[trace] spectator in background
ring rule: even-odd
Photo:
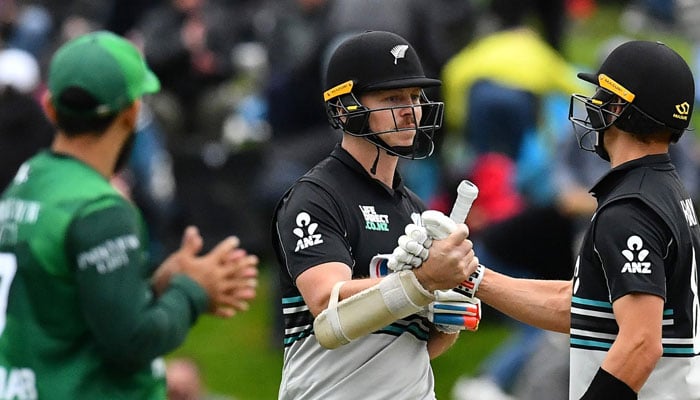
[[[261,158],[256,149],[248,153],[246,146],[234,147],[231,137],[240,134],[246,126],[240,123],[237,107],[248,92],[257,90],[257,83],[245,79],[237,68],[237,62],[247,62],[244,52],[237,51],[243,43],[252,39],[253,10],[258,6],[255,1],[245,0],[232,1],[216,0],[167,0],[149,9],[130,32],[135,42],[142,44],[145,57],[163,83],[163,90],[147,101],[155,123],[165,133],[150,143],[161,140],[172,161],[175,190],[175,209],[171,219],[176,228],[169,230],[176,232],[193,220],[207,236],[220,240],[229,235],[231,231],[248,230],[245,246],[257,253],[266,231],[248,189],[257,174],[256,165]],[[264,104],[253,99],[252,106],[240,113],[249,112],[259,122],[264,116]],[[264,68],[264,53],[253,51],[253,58],[262,59],[260,66]]]
[[[177,137],[183,147],[191,146],[194,139],[209,135],[217,136],[220,132],[222,119],[221,103],[211,103],[212,100],[220,100],[214,96],[216,89],[233,77],[232,50],[235,44],[241,41],[247,31],[249,24],[244,15],[236,13],[236,3],[213,0],[167,0],[149,10],[133,29],[142,38],[145,57],[163,84],[163,95],[168,95],[170,109],[166,112],[155,104],[155,110],[160,116],[166,130]],[[219,117],[215,122],[206,117],[215,115],[218,110]],[[220,107],[212,111],[211,106]]]
[[[322,90],[322,67],[321,56],[328,40],[325,30],[328,16],[329,0],[274,0],[266,3],[258,13],[258,35],[268,52],[269,72],[265,87],[265,94],[268,105],[268,118],[273,131],[273,140],[285,143],[287,138],[298,139],[305,129],[319,125],[327,126],[323,111],[322,99],[314,100]],[[295,107],[288,106],[295,103]]]
[[[442,72],[442,77],[446,84],[443,88],[446,124],[449,135],[456,135],[455,141],[465,140],[476,155],[492,151],[500,152],[516,160],[524,137],[528,132],[537,129],[540,97],[550,93],[562,93],[567,95],[581,89],[581,84],[576,81],[574,69],[557,50],[544,41],[538,32],[524,23],[527,10],[526,3],[494,0],[491,4],[493,14],[498,17],[499,27],[496,31],[479,38],[468,44],[447,62]]]
[[[0,152],[0,193],[6,188],[16,173],[21,163],[40,149],[49,147],[54,134],[54,128],[46,117],[36,97],[36,92],[40,84],[40,70],[36,59],[28,52],[18,49],[0,50]]]
[[[425,60],[425,70],[427,75],[438,75],[446,60],[473,38],[476,15],[475,1],[451,0],[437,0],[429,2],[418,0],[344,0],[342,1],[330,1],[326,28],[330,53],[338,42],[348,35],[368,30],[385,30],[397,33],[416,45],[416,50]],[[440,94],[437,89],[434,94]]]

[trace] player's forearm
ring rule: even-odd
[[[619,336],[613,344],[601,366],[605,370],[626,384],[636,392],[639,392],[653,370],[657,362],[663,353],[663,349],[660,342],[652,343],[648,340],[641,338],[623,338]]]
[[[571,281],[522,279],[514,278],[501,274],[487,268],[483,279],[478,289],[477,295],[483,302],[512,317],[525,323],[545,329],[569,334],[570,324]]]
[[[316,316],[328,307],[330,300],[333,287],[339,282],[344,282],[338,294],[338,301],[345,299],[367,288],[374,286],[380,282],[379,278],[352,279],[350,267],[345,264],[336,262],[330,262],[310,268],[305,271],[297,278],[296,283],[311,313]]]
[[[157,300],[149,301],[143,292],[134,291],[132,295],[126,297],[121,305],[112,301],[111,306],[103,304],[103,309],[99,310],[86,307],[86,317],[95,337],[100,352],[107,362],[114,365],[128,368],[149,363],[155,358],[172,351],[184,341],[189,330],[200,314],[207,310],[208,300],[207,295],[195,282],[184,276],[176,276],[172,280],[171,286]]]
[[[430,332],[430,336],[428,340],[427,348],[430,359],[434,359],[442,354],[446,351],[455,343],[459,336],[459,333],[455,334],[451,334],[443,333],[436,329],[437,328],[432,327]]]
[[[631,293],[617,299],[613,304],[613,309],[619,329],[616,339],[607,354],[602,364],[602,368],[637,392],[641,389],[663,353],[662,339],[663,299],[658,296],[640,293]]]

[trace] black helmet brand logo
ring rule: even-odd
[[[690,106],[688,102],[683,102],[683,103],[675,105],[676,113],[673,114],[673,118],[679,119],[684,121],[688,119],[688,115],[690,110]]]
[[[398,61],[398,59],[406,57],[405,56],[405,54],[409,47],[408,45],[396,45],[391,49],[391,53],[394,57],[394,64],[396,65]]]

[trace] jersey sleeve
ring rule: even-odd
[[[668,256],[669,248],[672,242],[672,235],[670,230],[660,217],[640,200],[621,200],[603,208],[597,217],[597,225],[595,231],[595,249],[603,267],[612,301],[627,294],[636,292],[651,294],[666,298],[666,276],[664,259]]]
[[[277,211],[274,228],[278,247],[279,255],[293,280],[306,270],[314,266],[330,262],[341,262],[353,268],[353,259],[347,237],[346,225],[338,205],[327,192],[311,182],[300,182],[293,188],[283,200]]]
[[[176,276],[167,291],[157,299],[151,290],[146,239],[142,235],[140,215],[132,206],[120,199],[104,199],[83,210],[72,223],[67,233],[66,245],[69,256],[75,260],[75,273],[79,299],[87,325],[93,334],[99,350],[108,362],[123,366],[134,366],[141,365],[172,350],[183,342],[190,327],[207,305],[207,294],[195,282],[184,276]]]

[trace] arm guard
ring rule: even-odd
[[[355,294],[339,302],[338,297],[340,288],[344,282],[340,282],[334,286],[328,308],[319,314],[314,321],[314,332],[319,343],[325,348],[333,349],[386,326],[397,320],[418,312],[434,300],[434,295],[423,288],[412,271],[402,271],[388,275],[383,278],[380,283]]]

